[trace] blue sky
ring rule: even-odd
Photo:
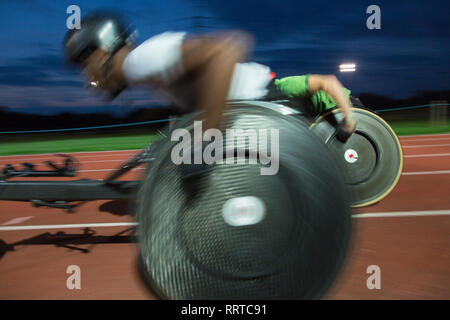
[[[158,94],[140,89],[131,91],[113,103],[107,103],[82,86],[84,81],[77,72],[68,68],[64,63],[61,50],[62,40],[66,31],[67,7],[76,3],[81,9],[82,15],[96,9],[110,9],[119,11],[139,30],[139,43],[158,33],[170,30],[181,30],[198,33],[227,29],[243,29],[253,33],[256,39],[252,60],[269,65],[279,77],[309,73],[335,73],[345,85],[356,94],[369,92],[398,98],[409,97],[421,91],[450,89],[449,72],[450,68],[450,29],[448,18],[450,3],[442,1],[320,1],[281,0],[277,1],[230,0],[226,1],[206,0],[170,0],[62,1],[16,0],[0,2],[0,40],[2,44],[0,52],[0,104],[18,111],[52,113],[70,110],[74,111],[118,111],[120,105],[131,101],[133,106],[148,106],[164,102]],[[381,8],[381,30],[369,30],[366,26],[366,8],[374,3]],[[338,64],[349,61],[357,63],[357,72],[348,74],[338,73]]]

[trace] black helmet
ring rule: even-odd
[[[121,18],[113,13],[97,12],[85,17],[81,20],[81,29],[72,29],[67,32],[64,42],[65,52],[68,61],[75,64],[80,64],[94,51],[99,48],[107,52],[111,52],[111,56],[126,44],[132,44],[136,33],[131,31],[131,26],[125,24]]]

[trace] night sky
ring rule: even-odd
[[[449,23],[450,1],[411,1],[401,0],[379,1],[302,1],[296,0],[260,1],[230,0],[223,1],[209,0],[172,0],[60,1],[16,0],[0,2],[0,105],[16,111],[43,113],[56,113],[69,110],[82,112],[93,111],[124,112],[123,106],[130,104],[135,107],[158,105],[164,102],[159,95],[140,89],[128,92],[114,103],[107,103],[83,87],[83,78],[64,64],[62,53],[62,40],[66,32],[67,6],[74,4],[79,6],[83,15],[95,9],[111,9],[121,12],[139,31],[139,43],[160,32],[182,30],[193,34],[226,29],[242,29],[251,32],[256,37],[256,45],[251,60],[269,65],[278,77],[309,73],[336,74],[345,86],[357,94],[368,92],[398,98],[407,98],[422,91],[450,89],[449,70],[450,62],[450,28]],[[381,8],[381,30],[370,30],[366,27],[367,7],[374,4]],[[358,65],[355,73],[339,73],[338,64],[352,61]]]

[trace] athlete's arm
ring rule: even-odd
[[[252,43],[251,37],[247,33],[233,31],[225,33],[208,35],[187,39],[183,42],[182,51],[182,59],[185,72],[198,72],[199,76],[199,83],[197,87],[197,108],[206,112],[206,120],[203,126],[204,130],[211,128],[221,128],[222,115],[229,90],[234,69],[236,63],[243,61],[249,53]]]
[[[339,80],[333,75],[309,75],[309,91],[312,93],[322,90],[324,91],[335,100],[338,106],[342,112],[345,119],[345,123],[342,129],[348,132],[353,132],[356,125],[356,121],[352,117],[352,108],[351,104],[349,100],[344,93],[343,86]]]

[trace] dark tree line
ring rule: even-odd
[[[162,107],[142,108],[129,112],[122,116],[116,116],[109,113],[90,113],[84,114],[65,112],[54,115],[25,114],[0,106],[0,131],[42,130],[99,126],[113,125],[167,119],[169,116],[181,114],[174,108]],[[430,91],[421,93],[413,97],[405,99],[395,99],[388,97],[367,93],[358,95],[363,104],[374,110],[403,107],[408,106],[429,104],[432,100],[445,100],[450,102],[450,89],[443,91]],[[160,128],[166,125],[165,121],[160,123],[150,124],[145,125],[145,129],[153,129]],[[124,127],[116,130],[129,130],[131,127]]]

